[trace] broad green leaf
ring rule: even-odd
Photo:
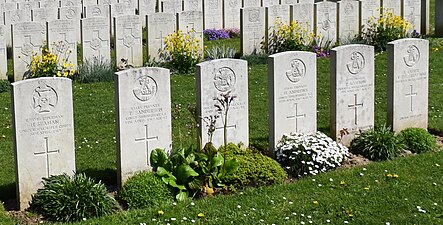
[[[188,192],[184,191],[180,191],[176,196],[177,201],[183,201],[187,199],[188,197]]]
[[[226,161],[226,174],[231,174],[235,173],[238,169],[240,165],[239,166],[239,162],[235,159],[231,159],[231,160]]]
[[[211,163],[211,168],[215,168],[221,166],[223,163],[223,156],[219,153],[215,155],[216,156],[212,158]]]
[[[164,167],[167,161],[168,161],[168,157],[164,150],[159,148],[155,148],[151,153],[150,159],[151,163],[152,166],[153,164],[153,167]]]
[[[195,171],[188,165],[184,165],[182,164],[177,168],[177,172],[176,174],[179,181],[183,182],[187,181],[188,178],[192,176],[199,176],[199,174]]]
[[[156,171],[157,175],[158,175],[162,177],[167,176],[173,176],[171,172],[167,171],[166,169],[162,167],[158,167],[157,169],[157,173]]]

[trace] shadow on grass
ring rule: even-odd
[[[106,185],[108,189],[112,189],[112,190],[117,188],[117,174],[116,170],[112,169],[98,170],[100,169],[88,169],[84,170],[78,170],[77,173],[84,173],[88,176],[96,180],[96,181],[100,181]]]
[[[9,210],[14,210],[18,209],[18,206],[16,200],[16,186],[15,182],[0,186],[0,201],[4,202],[4,206],[6,210],[11,211]]]

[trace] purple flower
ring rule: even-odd
[[[228,39],[230,38],[229,33],[222,29],[219,30],[215,29],[207,29],[203,31],[204,35],[208,38],[208,40]]]

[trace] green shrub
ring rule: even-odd
[[[61,175],[51,176],[48,178],[43,178],[43,188],[37,190],[37,192],[32,198],[30,205],[31,210],[41,214],[49,220],[66,222],[82,220],[84,218],[88,218],[111,214],[116,210],[117,204],[114,198],[108,194],[106,188],[101,182],[97,183],[92,179],[83,174],[78,174],[72,177],[65,174]]]
[[[0,93],[6,92],[10,90],[10,82],[7,80],[0,80]]]
[[[196,34],[194,29],[187,32],[183,32],[180,30],[165,37],[165,46],[161,53],[161,57],[166,63],[165,65],[179,73],[185,74],[191,72],[195,69],[195,65],[201,61],[203,48],[202,50],[200,43],[204,40],[201,40]]]
[[[114,77],[114,70],[113,66],[109,61],[103,60],[99,58],[94,58],[91,60],[86,60],[79,66],[78,71],[77,77],[75,77],[75,79],[83,83],[98,82],[109,81],[113,81]]]
[[[389,127],[384,126],[378,129],[365,131],[359,136],[352,141],[351,145],[351,149],[353,153],[359,154],[371,160],[380,161],[390,159],[400,154],[403,147],[403,145],[400,138],[397,137],[394,132],[391,131]]]
[[[147,208],[159,205],[163,203],[170,202],[174,200],[173,194],[169,187],[158,177],[154,173],[150,172],[141,172],[129,178],[122,188],[122,189],[119,193],[119,197],[126,202],[129,208]]]
[[[406,149],[414,153],[419,153],[429,151],[433,151],[437,146],[435,138],[425,130],[420,128],[408,128],[402,131],[401,130],[400,136],[404,145],[405,149]]]
[[[228,158],[236,159],[239,163],[239,167],[237,171],[231,175],[227,175],[224,179],[224,183],[227,185],[231,185],[237,188],[242,188],[246,186],[260,186],[278,184],[282,184],[287,177],[286,173],[283,169],[278,162],[271,158],[263,155],[259,152],[254,151],[250,149],[243,149],[231,143],[227,147]],[[219,152],[223,152],[223,147],[220,147]]]

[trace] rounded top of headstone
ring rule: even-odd
[[[389,42],[388,45],[394,45],[403,43],[407,42],[424,43],[429,43],[429,41],[425,39],[415,38],[402,38],[404,39],[400,39]]]
[[[308,57],[316,57],[316,53],[304,51],[286,51],[284,52],[276,53],[272,55],[269,56],[269,58],[274,58],[285,57],[293,55],[304,55]]]
[[[19,86],[25,84],[37,82],[42,81],[50,81],[63,82],[67,82],[72,83],[72,80],[68,78],[62,77],[41,77],[39,78],[28,79],[24,80],[18,81],[11,83],[11,86]]]
[[[115,72],[115,76],[120,76],[133,73],[135,71],[139,71],[143,72],[144,71],[148,73],[150,72],[155,73],[169,73],[170,71],[169,69],[158,67],[142,67],[140,68],[133,68],[120,71],[119,72]]]
[[[198,64],[197,63],[197,67],[203,67],[215,64],[223,64],[231,62],[231,63],[246,64],[247,66],[247,62],[246,60],[238,59],[226,58],[222,58],[224,59],[218,59],[202,62]]]
[[[335,52],[342,51],[348,49],[355,49],[360,48],[358,49],[363,49],[367,48],[366,49],[374,51],[374,47],[370,45],[358,44],[351,44],[347,45],[344,45],[336,47],[330,50]]]

